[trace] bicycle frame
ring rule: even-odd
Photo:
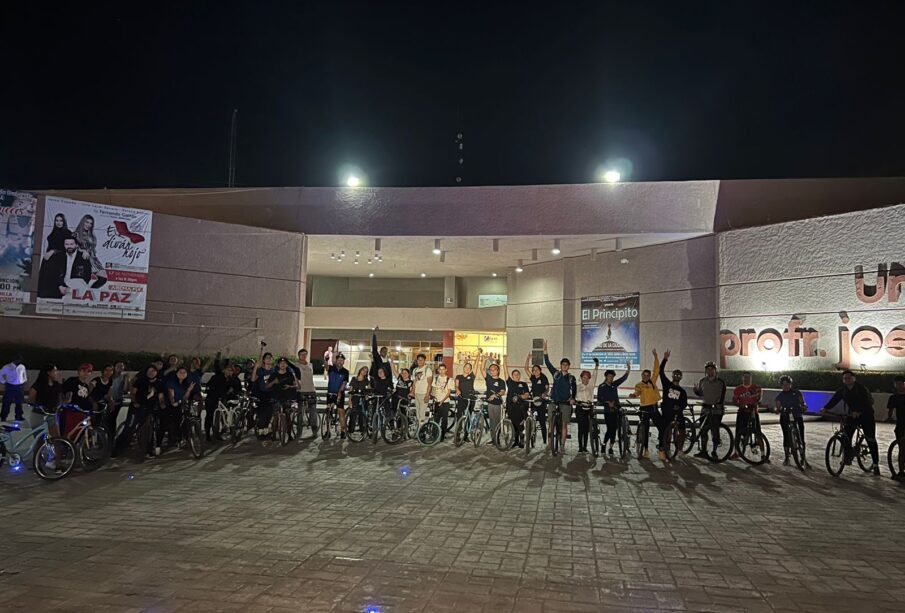
[[[49,430],[48,421],[54,418],[51,416],[45,416],[44,422],[36,428],[31,428],[27,430],[15,429],[24,433],[18,440],[14,440],[11,433],[0,431],[0,444],[6,457],[16,455],[22,458],[31,456],[39,444],[43,443],[44,439],[49,437]],[[19,449],[29,438],[31,441],[26,451],[20,453]],[[19,470],[14,466],[13,470]]]

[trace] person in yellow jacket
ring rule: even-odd
[[[642,380],[636,384],[634,393],[630,394],[630,398],[638,398],[640,403],[639,412],[641,421],[645,426],[641,443],[644,458],[650,458],[648,447],[650,424],[652,420],[656,421],[659,431],[659,420],[656,420],[658,405],[661,395],[656,383],[659,375],[660,362],[656,348],[653,352],[654,363],[653,372],[646,369],[642,371]],[[659,456],[661,460],[665,460],[666,456],[664,451],[660,450]]]

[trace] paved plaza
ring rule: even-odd
[[[773,464],[754,468],[735,461],[718,466],[687,457],[666,468],[658,461],[596,461],[576,454],[574,438],[564,458],[518,452],[501,454],[492,447],[400,445],[305,442],[266,448],[251,438],[237,448],[221,447],[197,463],[178,451],[140,465],[125,461],[57,483],[42,483],[32,472],[13,474],[4,468],[0,477],[0,608],[6,611],[381,611],[565,612],[667,610],[726,611],[901,611],[905,597],[905,487],[889,480],[884,456],[893,428],[878,425],[884,477],[873,477],[849,466],[839,480],[826,475],[822,452],[833,424],[808,423],[811,472],[781,466],[779,426],[764,426],[774,446]]]

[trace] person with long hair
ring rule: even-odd
[[[533,409],[537,414],[537,423],[540,428],[544,445],[547,445],[547,408],[549,393],[549,381],[546,375],[544,374],[540,365],[531,365],[531,353],[529,353],[525,365],[525,372],[530,374],[530,386],[531,402]]]
[[[368,393],[371,388],[369,378],[369,366],[363,366],[358,369],[356,376],[348,383],[349,395],[348,412],[357,406],[363,415],[366,408],[366,398]],[[358,423],[347,424],[347,411],[340,408],[341,439],[346,438],[346,431],[348,427],[361,429],[364,425],[363,417]]]
[[[94,231],[95,223],[94,217],[86,214],[82,218],[72,233],[79,247],[83,252],[91,264],[92,274],[96,277],[96,281],[92,285],[93,288],[100,287],[106,283],[106,272],[96,253],[97,243],[97,239]]]
[[[64,251],[64,239],[71,235],[65,215],[61,213],[57,213],[54,217],[53,228],[46,238],[47,244],[42,260],[47,260],[55,254]]]

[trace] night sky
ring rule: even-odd
[[[360,165],[372,186],[453,185],[460,174],[464,185],[594,182],[596,169],[619,157],[632,161],[631,180],[658,180],[905,175],[905,42],[903,2],[700,2],[476,3],[212,2],[3,2],[0,188],[223,186],[227,182],[229,125],[232,108],[239,108],[237,185],[338,185],[344,164]],[[458,167],[455,137],[464,133],[463,167]]]

